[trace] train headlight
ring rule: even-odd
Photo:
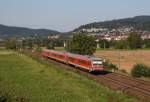
[[[103,59],[104,64],[106,61],[106,59]]]

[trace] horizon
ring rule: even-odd
[[[88,0],[84,0],[80,1],[79,0],[73,1],[65,0],[61,1],[55,0],[38,0],[40,1],[32,0],[28,0],[24,1],[16,0],[11,1],[7,0],[3,0],[5,1],[0,1],[0,9],[1,15],[0,20],[0,24],[4,25],[29,28],[36,29],[46,29],[55,30],[61,32],[67,32],[72,30],[82,25],[91,23],[96,22],[101,22],[110,20],[127,18],[144,15],[150,15],[150,6],[149,8],[150,1],[146,0],[139,1],[131,0],[122,1],[118,0],[114,1],[102,0],[101,1],[97,0],[92,1]]]
[[[30,29],[43,29],[50,30],[57,31],[61,33],[66,33],[74,30],[75,29],[77,29],[75,28],[73,29],[69,31],[64,32],[66,31],[62,32],[64,31],[59,31],[54,29],[40,28],[35,28],[23,26],[18,26],[10,25],[0,24],[0,25],[4,26],[13,27],[18,27]],[[113,19],[101,21],[97,21],[100,22],[111,21],[116,20],[123,19],[136,17],[141,16],[150,16],[150,15],[138,15],[136,16],[123,18]],[[85,24],[82,24],[77,27],[77,28],[81,26],[83,25],[87,25]],[[86,24],[95,23],[96,22],[90,22]]]

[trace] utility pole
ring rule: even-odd
[[[120,67],[121,61],[120,63],[121,59],[121,51],[119,49],[119,64],[118,68],[120,69]]]
[[[104,42],[104,51],[105,49],[105,40]]]
[[[66,46],[66,41],[64,41],[64,49]]]
[[[121,52],[119,48],[119,68],[120,70],[121,60]],[[121,33],[120,35],[120,41],[121,39]]]

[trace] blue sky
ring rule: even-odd
[[[150,0],[0,0],[0,24],[15,26],[19,26],[33,28],[43,28],[52,29],[60,31],[69,31],[74,29],[81,25],[89,23],[94,22],[109,20],[121,18],[131,17],[139,15],[150,15]]]

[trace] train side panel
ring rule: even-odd
[[[49,50],[46,50],[42,52],[42,55],[45,57],[51,58],[62,62],[66,62],[66,54],[65,53],[61,53]]]
[[[51,58],[59,61],[73,65],[77,67],[79,67],[83,69],[87,70],[91,72],[92,71],[102,71],[104,70],[103,65],[101,60],[101,65],[100,63],[99,65],[100,61],[97,61],[97,58],[93,57],[95,58],[91,57],[93,58],[89,57],[80,55],[68,53],[64,53],[52,50],[44,50],[43,52],[42,50],[42,55],[45,57]]]
[[[86,60],[81,58],[77,56],[72,56],[68,55],[68,60],[67,58],[68,63],[74,65],[74,66],[82,68],[88,70],[92,70],[91,64],[89,60]]]

